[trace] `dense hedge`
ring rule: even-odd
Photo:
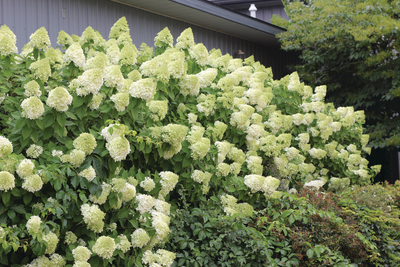
[[[138,51],[131,39],[126,19],[122,17],[111,29],[108,41],[89,26],[80,37],[60,31],[57,42],[61,49],[53,49],[46,30],[42,28],[33,33],[21,53],[17,53],[15,36],[4,24],[0,31],[0,88],[1,92],[0,185],[2,202],[0,206],[0,263],[7,266],[91,266],[106,265],[117,266],[169,266],[173,264],[190,264],[183,258],[185,245],[171,245],[180,235],[177,229],[193,229],[192,224],[200,223],[207,228],[205,218],[199,218],[195,208],[208,210],[211,217],[238,216],[245,221],[232,226],[235,231],[227,238],[225,230],[203,234],[194,230],[192,235],[215,242],[214,236],[236,248],[237,255],[265,254],[266,258],[242,257],[234,264],[273,261],[276,253],[262,248],[275,245],[266,242],[262,230],[246,224],[267,207],[287,191],[293,193],[295,184],[302,183],[309,187],[340,190],[353,185],[368,185],[381,166],[369,167],[366,159],[368,136],[362,134],[363,112],[349,107],[336,107],[324,101],[326,86],[312,88],[301,83],[296,72],[280,80],[273,80],[272,71],[250,57],[243,61],[196,43],[190,28],[182,32],[175,44],[167,27],[155,37],[155,50],[143,43]],[[187,221],[176,221],[177,214],[182,214],[182,197],[188,204]],[[185,246],[198,252],[198,257],[207,249],[190,242]],[[331,248],[329,252],[343,262],[352,261]],[[230,226],[222,220],[210,220],[211,228],[219,224]],[[255,242],[240,237],[254,235]],[[211,265],[215,255],[211,253],[207,264]],[[317,249],[324,251],[330,248],[325,246]],[[238,248],[256,246],[246,250]],[[222,266],[226,263],[213,263]]]

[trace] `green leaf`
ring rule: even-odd
[[[283,219],[290,215],[293,211],[294,210],[285,210],[282,214],[281,216]]]
[[[34,142],[40,141],[39,140],[39,138],[37,129],[33,129],[31,135],[32,138]]]
[[[47,128],[47,129],[43,131],[43,140],[46,140],[52,137],[54,133],[54,132],[53,128]]]
[[[293,224],[295,220],[293,215],[294,214],[290,215],[288,220],[291,226]]]
[[[73,100],[73,108],[77,108],[83,105],[85,99],[84,98],[79,96],[75,96]]]
[[[12,206],[11,209],[21,214],[26,214],[26,211],[23,205],[21,204],[17,206]]]
[[[45,129],[53,125],[55,121],[55,118],[52,113],[49,113],[44,117],[43,122],[44,122],[43,127]]]
[[[312,249],[308,249],[306,253],[308,257],[308,258],[312,259],[314,255],[314,253]]]
[[[57,124],[58,122],[59,126],[64,127],[66,122],[66,116],[64,112],[57,112]]]
[[[44,130],[44,124],[43,120],[41,120],[37,119],[36,122],[36,123],[39,128],[39,129]]]
[[[2,199],[3,203],[7,206],[7,205],[9,201],[11,196],[11,192],[5,192],[3,193],[2,194]]]
[[[129,209],[127,207],[123,207],[125,208],[120,209],[117,214],[117,218],[119,219],[123,219],[128,217],[129,213]]]
[[[13,72],[9,69],[4,69],[6,70],[3,70],[4,75],[6,76],[7,80],[11,77],[12,73]]]
[[[13,210],[9,210],[7,213],[8,217],[13,221],[16,215],[14,211]]]
[[[14,187],[11,192],[13,196],[18,197],[20,197],[22,195],[21,190],[20,190],[16,187]]]
[[[78,187],[80,180],[79,182],[79,177],[77,176],[73,176],[70,181],[71,181],[72,186],[75,188],[77,188],[77,185]]]
[[[55,125],[54,123],[54,131],[61,137],[63,137],[64,133],[64,127],[60,126],[57,122]]]
[[[32,128],[27,126],[26,124],[22,130],[22,135],[23,139],[27,139],[31,134],[32,132]]]
[[[27,119],[22,117],[16,121],[16,123],[15,127],[19,129],[23,128],[26,124],[27,120]]]
[[[192,159],[190,158],[185,158],[182,163],[182,167],[184,168],[190,165],[192,161]]]
[[[33,194],[29,192],[28,192],[24,194],[23,199],[24,204],[27,205],[31,202]]]

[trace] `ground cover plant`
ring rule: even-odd
[[[1,198],[0,209],[0,264],[7,266],[169,266],[174,265],[235,266],[275,264],[286,264],[285,254],[291,254],[290,264],[299,264],[304,251],[303,244],[298,254],[276,251],[276,244],[252,218],[262,220],[271,209],[270,202],[294,192],[294,187],[300,183],[316,189],[342,190],[353,185],[368,185],[380,166],[369,167],[365,155],[370,152],[367,135],[363,135],[364,112],[348,107],[337,107],[325,102],[326,86],[312,88],[300,82],[298,75],[294,73],[280,80],[273,80],[272,71],[250,57],[244,60],[233,58],[217,49],[208,50],[202,43],[196,44],[191,29],[187,29],[174,41],[168,29],[162,30],[155,38],[154,49],[143,43],[138,50],[132,42],[126,18],[121,18],[111,29],[107,40],[89,26],[80,37],[60,31],[57,42],[61,49],[53,49],[45,28],[37,29],[19,55],[16,46],[16,37],[5,24],[0,29],[0,88],[1,92],[0,183]],[[340,263],[357,263],[353,258],[339,253],[335,248],[316,244],[311,252],[321,256],[325,250]],[[194,242],[181,242],[185,231],[190,233]],[[206,262],[188,255],[200,256],[210,250]],[[339,220],[324,226],[342,229]],[[218,246],[218,241],[233,245],[226,249]],[[326,262],[326,259],[316,259],[311,263]],[[179,214],[185,214],[187,220],[179,220]],[[287,216],[288,221],[297,220],[294,216]],[[317,225],[322,216],[313,218]],[[205,238],[210,245],[201,244]],[[250,257],[252,252],[261,257]]]

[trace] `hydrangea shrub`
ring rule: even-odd
[[[48,266],[170,266],[175,258],[174,252],[158,249],[157,244],[167,241],[171,213],[176,205],[176,187],[183,188],[193,205],[200,200],[219,197],[227,214],[252,215],[254,203],[277,197],[300,181],[315,187],[327,187],[338,190],[353,184],[367,184],[379,170],[379,166],[369,168],[365,154],[370,152],[367,135],[363,135],[364,113],[349,107],[336,107],[324,101],[326,86],[312,88],[300,82],[296,72],[280,80],[273,80],[272,71],[250,57],[244,60],[235,58],[216,49],[209,50],[202,44],[196,44],[190,28],[182,32],[175,42],[167,27],[155,37],[155,49],[143,43],[139,49],[133,44],[126,19],[122,18],[111,28],[108,41],[89,26],[80,37],[60,31],[57,42],[60,48],[53,49],[45,28],[37,29],[19,55],[16,48],[16,37],[6,25],[0,27],[0,118],[1,122],[0,151],[0,188],[2,201],[0,205],[0,263],[5,265]]]

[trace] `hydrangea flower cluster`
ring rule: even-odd
[[[64,112],[68,110],[70,104],[71,105],[73,98],[65,88],[61,87],[57,87],[49,92],[49,94],[48,98],[46,102],[47,105],[55,109],[60,112]]]
[[[155,182],[149,177],[145,177],[145,179],[144,180],[140,182],[140,186],[146,191],[148,192],[152,191],[155,187]]]
[[[116,245],[114,239],[110,237],[106,236],[102,236],[97,239],[95,244],[92,248],[93,253],[97,254],[100,257],[106,259],[110,259],[113,255],[113,254],[116,249]]]
[[[138,229],[137,229],[131,234],[132,246],[135,248],[141,248],[145,246],[150,240],[150,238],[146,231],[144,229],[140,228]]]
[[[43,147],[33,144],[27,149],[26,153],[28,157],[34,158],[38,158],[43,152]]]
[[[13,151],[13,146],[11,142],[5,137],[4,136],[0,136],[0,158],[3,159],[8,155],[12,153]]]
[[[40,87],[38,83],[34,80],[32,80],[25,84],[24,87],[25,91],[24,92],[24,96],[28,97],[35,96],[40,97],[42,93],[40,90]]]
[[[251,216],[254,211],[253,207],[250,204],[246,203],[237,203],[238,200],[234,197],[230,195],[226,194],[220,197],[222,204],[223,204],[225,213],[228,215],[240,214],[242,216]]]
[[[103,221],[105,216],[105,213],[99,209],[100,208],[96,205],[83,204],[81,207],[81,211],[83,218],[84,222],[87,224],[87,228],[97,233],[101,233],[103,231],[104,223]]]
[[[51,75],[51,69],[49,61],[49,59],[45,58],[44,59],[40,59],[35,62],[32,63],[29,67],[29,69],[33,71],[35,77],[43,81],[43,82],[47,82],[49,78]]]
[[[201,127],[194,125],[189,133],[186,138],[189,142],[190,144],[189,148],[192,150],[191,157],[195,160],[197,160],[205,157],[208,152],[210,148],[210,139],[203,137],[205,130],[203,127]]]
[[[21,106],[22,110],[23,108],[22,116],[29,119],[34,120],[40,117],[44,112],[44,106],[40,99],[36,96],[32,96],[22,101]]]
[[[125,125],[119,124],[112,124],[102,130],[101,135],[107,140],[106,147],[109,152],[111,157],[117,162],[125,159],[127,155],[131,152],[130,144],[128,140],[124,137],[125,129]]]
[[[0,174],[0,191],[8,192],[6,191],[11,190],[15,187],[15,177],[10,173],[6,171],[1,171]]]
[[[3,56],[7,56],[13,53],[17,53],[18,51],[17,47],[16,46],[16,37],[14,33],[5,25],[0,26],[0,55]]]

